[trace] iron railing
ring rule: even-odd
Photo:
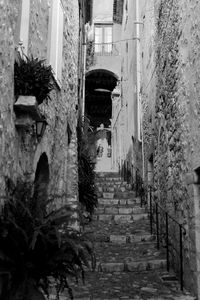
[[[151,234],[156,233],[157,250],[162,246],[166,248],[167,272],[172,267],[175,272],[179,273],[180,279],[181,290],[183,290],[184,281],[183,278],[184,274],[183,265],[183,237],[186,233],[184,226],[180,223],[173,217],[154,199],[153,194],[153,187],[149,185],[149,192],[148,190],[149,198],[149,212],[150,222]]]
[[[94,43],[94,52],[96,56],[119,56],[119,50],[117,48],[115,43]]]

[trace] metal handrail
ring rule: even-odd
[[[149,193],[150,215],[150,224],[151,234],[153,234],[153,224],[155,223],[156,226],[155,231],[156,233],[157,249],[160,249],[161,235],[162,234],[161,229],[160,223],[165,223],[165,233],[166,253],[167,267],[167,271],[169,271],[170,267],[170,253],[171,247],[179,257],[179,262],[180,266],[179,270],[180,274],[180,280],[181,290],[183,290],[183,284],[184,286],[183,277],[183,237],[186,233],[184,226],[180,223],[172,216],[153,198],[152,193],[152,186],[149,186]],[[173,246],[172,239],[170,239],[170,221],[171,221],[177,225],[178,225],[179,237],[179,248],[178,251],[174,245]],[[161,219],[161,211],[163,214],[165,219]],[[154,217],[155,214],[155,219]]]

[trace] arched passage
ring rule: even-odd
[[[34,204],[34,210],[36,214],[36,217],[39,216],[43,215],[44,212],[46,207],[48,196],[49,173],[49,168],[48,159],[46,153],[43,153],[40,157],[39,161],[38,161],[35,175],[34,184],[34,201],[33,206]]]
[[[117,84],[118,78],[115,74],[110,71],[102,69],[97,69],[91,71],[87,73],[86,78],[86,86],[85,109],[85,115],[89,118],[90,122],[90,127],[92,128],[92,132],[90,132],[89,140],[91,140],[90,147],[91,155],[92,159],[96,162],[96,171],[107,171],[111,169],[112,157],[111,132],[112,105],[111,94]]]
[[[107,70],[101,69],[96,69],[98,70],[93,70],[87,73],[86,78],[86,90],[85,111],[86,115],[90,120],[90,125],[95,129],[103,123],[106,128],[110,125],[110,120],[112,116],[112,110],[111,93],[116,85],[118,80],[117,76],[113,73]]]

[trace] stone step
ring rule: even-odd
[[[140,300],[144,299],[155,300],[195,300],[196,298],[192,296],[186,291],[180,291],[180,285],[179,281],[166,283],[161,279],[164,274],[172,275],[162,270],[155,271],[133,272],[116,272],[115,274],[109,273],[86,271],[85,274],[85,280],[84,284],[80,279],[77,283],[72,277],[68,279],[69,286],[72,288],[75,300],[126,300]],[[67,290],[66,289],[60,297],[60,300],[64,300],[69,299]],[[50,294],[50,300],[56,300],[56,292]]]
[[[111,178],[109,177],[114,178],[121,178],[121,177],[118,172],[96,172],[96,178]]]
[[[105,186],[103,185],[109,186],[113,185],[120,186],[129,186],[131,185],[126,182],[127,181],[115,180],[114,181],[108,180],[101,180],[99,181],[95,180],[95,185],[98,186]]]
[[[138,235],[139,234],[133,235],[135,234],[127,235],[112,235],[108,236],[107,241],[108,242],[115,244],[120,244],[139,243],[144,242],[146,243],[151,242],[155,242],[156,237],[153,235],[146,233],[148,234]]]
[[[123,214],[127,215],[136,214],[146,213],[146,209],[144,207],[142,208],[138,206],[132,206],[134,205],[129,206],[125,206],[127,207],[120,205],[122,206],[109,206],[105,205],[107,206],[100,206],[96,209],[95,214],[99,215],[100,214],[110,214],[114,215]]]
[[[100,272],[105,272],[109,273],[118,272],[135,272],[146,271],[162,269],[166,268],[166,259],[156,259],[148,260],[144,261],[144,260],[135,261],[131,259],[127,258],[122,262],[114,262],[100,263],[102,262],[97,263],[97,270]]]
[[[130,188],[131,186],[131,185],[125,182],[120,181],[118,182],[114,181],[116,182],[107,181],[103,181],[99,182],[96,181],[95,184],[96,187],[109,187],[113,186],[118,187],[125,187]]]
[[[118,186],[126,187],[127,183],[126,182],[118,181],[111,181],[107,180],[109,181],[95,181],[95,185],[101,187],[105,187],[116,186],[120,187]]]
[[[124,223],[128,222],[131,223],[135,221],[143,220],[147,220],[148,218],[148,214],[146,213],[141,213],[139,214],[120,214],[116,215],[110,214],[101,214],[93,216],[94,218],[95,219],[100,221],[109,222],[114,221],[116,223]]]
[[[114,198],[119,199],[126,199],[131,197],[135,197],[135,192],[131,191],[127,191],[123,192],[115,192],[114,197]]]
[[[130,192],[130,190],[125,187],[120,187],[122,186],[117,187],[113,186],[115,187],[111,186],[107,187],[102,187],[98,186],[97,189],[98,192],[102,193],[105,192],[103,193],[108,192],[113,192],[117,193],[122,192]]]
[[[103,193],[103,198],[106,199],[114,199],[112,198],[119,199],[130,199],[130,198],[135,196],[135,194],[129,191],[130,192],[115,192],[117,193],[111,192],[103,192],[102,195]]]
[[[121,205],[125,206],[128,205],[128,206],[130,205],[139,204],[141,203],[141,199],[138,197],[139,198],[134,198],[120,199],[114,198],[116,199],[100,198],[98,199],[98,203],[99,207],[100,205],[104,206],[109,205],[115,206],[114,205],[118,206],[118,205],[122,206]]]

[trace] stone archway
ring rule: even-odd
[[[99,127],[102,123],[107,128],[110,124],[110,120],[112,116],[112,108],[111,93],[117,85],[118,77],[114,73],[104,69],[94,69],[96,70],[89,71],[86,75],[86,87],[85,112],[90,121],[90,125],[94,128]]]
[[[92,131],[89,132],[90,148],[91,156],[96,163],[96,171],[111,171],[112,165],[112,147],[111,143],[112,137],[111,127],[112,111],[112,103],[111,94],[117,84],[118,80],[118,76],[109,70],[101,69],[90,70],[86,75],[86,86],[85,109],[85,115],[89,120],[89,124]]]
[[[38,161],[36,170],[35,174],[34,185],[34,201],[33,199],[34,210],[37,218],[38,217],[42,217],[44,212],[45,212],[46,207],[48,198],[48,194],[49,174],[49,168],[48,159],[46,153],[43,153],[40,157],[39,161]]]

